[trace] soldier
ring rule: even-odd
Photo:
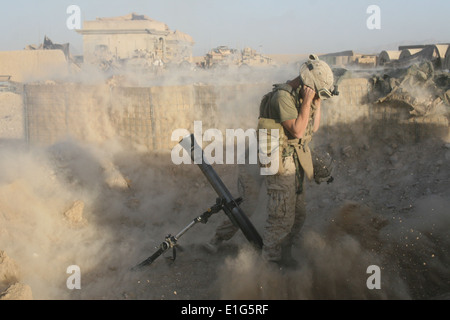
[[[261,254],[265,260],[281,267],[295,267],[297,262],[292,257],[291,250],[294,239],[298,234],[306,218],[306,213],[304,191],[304,178],[314,179],[313,159],[308,145],[313,135],[319,128],[321,112],[321,101],[330,98],[334,95],[334,78],[331,68],[315,55],[310,55],[308,61],[301,65],[299,76],[283,84],[275,85],[273,90],[265,95],[261,103],[258,128],[279,129],[281,159],[278,172],[272,175],[266,176],[267,196],[268,194],[267,216],[263,238],[264,246]],[[237,229],[226,222],[217,229],[216,235],[208,245],[211,248],[216,248],[219,243],[232,237]],[[243,192],[247,193],[247,189],[254,189],[255,179],[241,170],[239,177]],[[254,203],[256,193],[250,201]]]

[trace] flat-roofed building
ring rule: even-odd
[[[121,61],[136,58],[144,58],[151,63],[158,61],[165,63],[181,63],[184,61],[192,62],[192,50],[194,43],[192,37],[187,34],[177,30],[173,31],[164,23],[152,19],[144,15],[140,15],[132,13],[124,16],[107,18],[97,18],[92,21],[84,21],[83,28],[76,31],[83,36],[84,63],[94,63],[100,60],[110,60]]]

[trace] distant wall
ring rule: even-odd
[[[62,77],[69,74],[69,67],[64,54],[62,50],[23,50],[19,51],[0,51],[0,75],[7,75],[11,76],[11,81],[22,82],[32,81],[42,79],[52,79],[55,77]]]
[[[340,123],[350,123],[362,118],[370,118],[371,105],[369,104],[370,100],[371,86],[367,78],[351,78],[349,79],[345,79],[340,83],[338,88],[339,92],[339,95],[332,98],[332,99],[324,101],[323,106],[324,104],[321,121],[321,125],[326,125],[331,126]]]
[[[149,150],[159,150],[171,148],[174,144],[171,140],[171,133],[176,129],[181,128],[192,130],[194,120],[201,120],[203,115],[207,115],[211,108],[215,106],[214,90],[206,86],[146,87],[123,87],[93,86],[74,84],[28,85],[24,86],[25,133],[27,141],[32,144],[50,144],[70,136],[80,140],[99,143],[105,140],[119,138],[134,146],[144,147]]]
[[[260,99],[273,86],[269,83],[221,86],[215,86],[198,84],[181,86],[143,87],[125,87],[95,86],[67,84],[42,84],[24,85],[22,94],[0,93],[0,123],[2,127],[0,131],[0,138],[24,138],[29,144],[48,145],[70,136],[83,141],[101,143],[109,139],[120,139],[129,145],[148,150],[169,150],[177,143],[171,140],[172,131],[181,128],[193,132],[194,121],[203,121],[203,132],[210,128],[217,128],[223,132],[227,129],[247,129],[256,127]],[[445,116],[421,118],[411,118],[408,108],[388,104],[380,105],[371,103],[371,88],[368,78],[344,79],[339,86],[340,96],[323,102],[321,127],[346,126],[350,129],[364,124],[376,122],[381,134],[389,134],[389,129],[406,125],[416,137],[434,134],[430,127],[448,132],[448,121]]]
[[[111,90],[111,101],[110,118],[119,136],[136,145],[144,146],[150,150],[160,150],[172,148],[176,143],[171,140],[172,132],[177,129],[186,129],[193,133],[193,125],[195,120],[205,120],[209,123],[207,115],[211,107],[215,109],[215,96],[213,88],[206,86],[187,85],[187,86],[141,87],[118,87]]]
[[[25,135],[24,126],[23,99],[21,95],[13,92],[0,92],[0,138],[7,139],[23,139]]]

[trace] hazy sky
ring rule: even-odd
[[[20,50],[29,44],[40,44],[46,34],[55,43],[70,43],[74,54],[82,54],[82,36],[66,27],[66,22],[69,16],[66,11],[69,5],[78,5],[81,10],[81,20],[93,20],[97,17],[108,17],[119,16],[134,12],[145,15],[167,24],[171,30],[180,30],[192,36],[195,40],[194,55],[204,55],[209,49],[222,45],[240,49],[249,46],[265,54],[284,53],[321,53],[350,50],[379,52],[380,48],[387,49],[396,49],[397,43],[450,42],[450,0],[333,0],[302,1],[296,0],[151,0],[38,0],[17,0],[11,1],[2,0],[0,24],[1,32],[0,50]],[[377,5],[381,10],[381,29],[371,30],[367,28],[366,22],[370,16],[366,11],[370,5]]]

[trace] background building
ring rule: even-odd
[[[150,65],[164,63],[162,64],[173,63],[178,64],[185,61],[192,62],[192,48],[194,44],[192,37],[180,31],[173,31],[164,23],[151,19],[144,15],[139,15],[132,13],[124,16],[108,18],[98,18],[93,21],[85,21],[82,29],[77,31],[83,35],[84,63],[98,63],[99,61],[114,62],[126,62],[130,60],[139,60]]]

